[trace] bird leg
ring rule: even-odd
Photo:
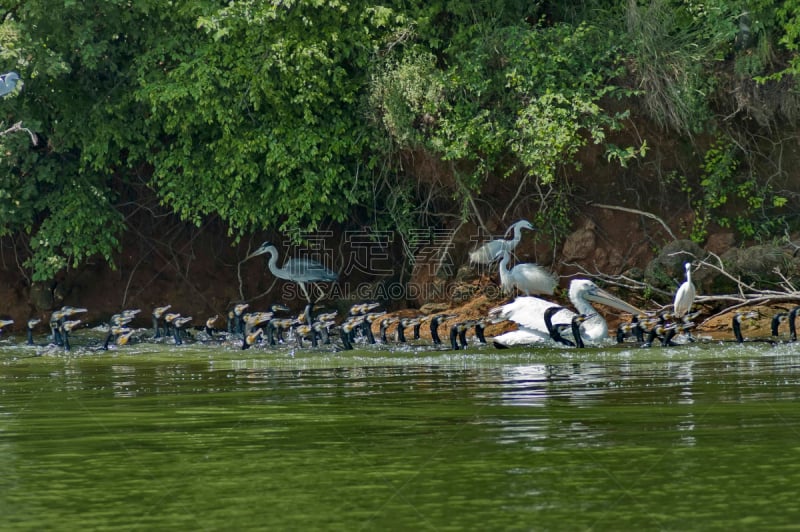
[[[312,288],[316,288],[319,292],[320,293],[319,297],[315,300],[315,303],[317,303],[326,297],[326,292],[320,287],[314,283],[312,283]]]
[[[311,303],[311,299],[305,286],[305,283],[301,282],[299,283],[298,283],[302,292],[308,303]]]

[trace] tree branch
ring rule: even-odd
[[[602,204],[591,202],[587,202],[587,205],[605,209],[614,210],[636,214],[655,220],[663,227],[673,240],[678,240],[669,227],[662,219],[655,215],[641,210],[612,205]]]
[[[34,132],[29,129],[22,126],[22,122],[21,121],[14,124],[10,127],[3,131],[0,131],[0,136],[4,136],[11,133],[19,131],[24,131],[28,133],[31,138],[32,142],[34,146],[38,145],[38,138]]]

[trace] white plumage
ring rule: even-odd
[[[531,223],[526,220],[520,220],[509,227],[506,232],[506,236],[509,231],[513,230],[513,238],[509,240],[503,239],[496,239],[488,242],[477,249],[469,253],[469,259],[472,264],[490,264],[499,259],[504,251],[510,252],[514,250],[521,240],[521,231],[523,228],[533,230],[534,228]]]
[[[555,278],[547,271],[543,268],[535,264],[529,263],[518,264],[512,268],[508,268],[508,264],[510,260],[510,252],[503,250],[503,258],[499,267],[500,282],[504,293],[509,293],[515,288],[527,296],[534,294],[543,294],[552,295],[557,285]]]
[[[684,316],[689,313],[696,295],[696,290],[691,279],[691,265],[688,261],[685,265],[686,280],[678,289],[675,295],[673,306],[673,312],[675,316],[679,318]]]
[[[546,309],[557,304],[539,298],[525,296],[489,311],[492,317],[510,320],[518,323],[518,330],[505,333],[494,338],[494,344],[505,347],[541,343],[551,340],[543,318]],[[588,344],[602,342],[608,339],[608,326],[605,320],[590,303],[590,301],[609,306],[634,314],[642,313],[638,309],[600,288],[588,279],[575,279],[570,283],[569,298],[578,313],[592,316],[584,322],[581,329],[584,342]],[[570,324],[575,312],[565,309],[554,314],[552,321],[553,325]]]

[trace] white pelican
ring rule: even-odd
[[[547,342],[551,338],[544,321],[545,310],[557,304],[536,297],[522,296],[507,304],[490,310],[490,316],[511,320],[519,324],[519,329],[502,334],[494,338],[495,346],[506,347]],[[570,282],[569,297],[578,314],[591,315],[582,325],[582,337],[585,343],[598,343],[608,340],[608,326],[605,320],[590,303],[590,301],[616,308],[636,315],[642,312],[638,309],[600,288],[592,281],[585,279],[575,279]],[[576,313],[564,308],[552,317],[553,325],[566,324],[571,327],[571,321]]]
[[[673,312],[675,317],[680,318],[690,312],[696,294],[696,290],[691,279],[691,264],[687,261],[685,264],[686,280],[678,289],[675,295],[673,307]]]
[[[492,240],[486,243],[477,249],[469,253],[469,259],[471,263],[488,265],[499,259],[504,251],[510,252],[514,250],[521,240],[521,231],[523,228],[533,230],[533,226],[528,220],[520,220],[511,225],[506,231],[506,236],[513,228],[513,237],[511,240],[499,239]]]
[[[509,251],[503,250],[503,258],[499,266],[500,281],[503,292],[508,293],[516,288],[527,296],[536,293],[552,295],[557,285],[557,283],[553,276],[543,268],[535,264],[529,263],[518,264],[512,268],[507,268],[511,255]]]

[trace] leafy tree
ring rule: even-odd
[[[312,230],[332,220],[346,223],[355,208],[364,208],[408,231],[423,221],[435,223],[439,213],[457,217],[480,216],[473,197],[494,179],[513,176],[542,194],[539,217],[565,231],[569,188],[566,175],[588,143],[603,144],[628,115],[610,111],[610,98],[642,98],[656,122],[687,137],[719,127],[726,67],[747,83],[755,76],[769,83],[779,77],[787,95],[797,88],[797,2],[660,0],[652,2],[565,2],[418,0],[382,5],[363,0],[201,1],[150,0],[6,1],[0,31],[0,66],[20,72],[25,88],[0,102],[4,122],[24,121],[42,140],[35,148],[23,134],[0,137],[0,235],[27,234],[33,279],[44,280],[97,254],[110,262],[126,224],[122,202],[133,175],[145,178],[167,208],[196,224],[208,216],[220,216],[235,239],[257,229]],[[731,187],[756,212],[752,198],[765,189],[755,170],[739,181],[733,166],[713,157],[697,163],[697,178]],[[437,162],[449,175],[428,183],[408,172],[408,161],[419,156]],[[644,146],[605,145],[608,161],[621,164],[644,154]],[[738,161],[749,164],[748,150],[758,149],[736,140]],[[696,197],[716,198],[711,189]],[[627,38],[616,37],[626,23]]]
[[[166,203],[182,216],[198,223],[202,216],[215,213],[228,223],[235,234],[266,228],[314,230],[324,219],[346,220],[352,204],[364,200],[370,167],[369,136],[363,125],[360,93],[377,39],[393,25],[396,15],[388,9],[358,2],[296,0],[287,2],[234,2],[199,19],[194,45],[188,53],[176,50],[166,56],[157,50],[139,60],[141,86],[136,96],[150,107],[146,124],[165,133],[159,139],[152,139],[154,181]]]
[[[23,93],[3,104],[7,118],[23,119],[27,126],[37,131],[41,140],[37,147],[26,146],[17,138],[6,137],[0,140],[5,157],[0,160],[3,200],[0,210],[0,230],[5,233],[23,231],[29,233],[33,253],[27,263],[32,268],[34,281],[52,278],[62,267],[76,266],[90,255],[98,254],[110,261],[123,226],[121,215],[114,206],[115,193],[111,184],[112,175],[121,169],[144,137],[142,113],[133,99],[128,71],[137,52],[150,37],[147,24],[150,10],[168,3],[147,0],[133,4],[121,1],[97,2],[68,2],[36,1],[15,3],[4,15],[1,32],[3,61],[20,72],[24,85]]]

